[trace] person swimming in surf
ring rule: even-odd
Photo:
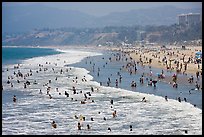
[[[57,125],[54,120],[51,124],[53,128],[57,128]]]
[[[144,98],[143,96],[142,102],[146,102],[145,96]]]

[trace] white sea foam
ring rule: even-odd
[[[25,82],[22,77],[20,84],[16,83],[16,78],[12,79],[14,86],[12,89],[9,84],[4,84],[4,89],[10,90],[14,89],[22,91],[29,96],[25,98],[18,99],[16,103],[9,103],[3,104],[2,113],[2,134],[6,135],[9,134],[46,134],[44,135],[75,134],[133,134],[137,135],[146,134],[187,134],[183,131],[188,129],[188,134],[202,134],[202,110],[186,102],[179,103],[178,101],[170,99],[167,102],[163,97],[130,91],[112,87],[105,87],[94,81],[92,76],[89,75],[87,70],[83,68],[76,68],[70,66],[66,67],[63,65],[79,62],[84,58],[90,56],[101,55],[98,53],[77,51],[75,50],[68,50],[61,54],[60,54],[43,57],[38,57],[26,60],[22,63],[20,69],[22,73],[27,73],[31,68],[34,74],[26,79],[33,83],[35,79],[38,84],[32,84],[25,89],[23,87],[23,82]],[[84,99],[84,93],[88,92],[92,92],[90,98],[85,105],[79,102]],[[47,85],[51,87],[50,95],[54,98],[50,99],[46,92],[47,86],[43,86],[50,79],[53,81]],[[2,78],[5,83],[7,76],[13,74],[13,71],[5,71]],[[78,116],[81,114],[86,118],[84,122],[74,118],[74,114]],[[43,68],[47,67],[48,71],[40,71],[36,73],[39,68],[39,64],[43,65]],[[51,122],[55,120],[58,126],[55,130],[51,126]],[[77,130],[77,123],[82,122],[82,130]],[[117,112],[117,117],[113,118],[112,113],[115,109]],[[72,87],[75,86],[78,94],[73,94]],[[114,102],[111,109],[110,99],[114,99]],[[63,94],[66,90],[69,94],[68,98]],[[144,96],[147,100],[147,102],[140,102]],[[87,130],[86,124],[91,126],[91,130]],[[83,82],[81,79],[85,77],[87,81]],[[132,125],[133,131],[130,131],[129,126]],[[94,87],[94,92],[91,91],[91,87]],[[39,94],[40,89],[42,90],[43,94]],[[61,69],[63,69],[63,73],[59,74]],[[55,91],[58,86],[59,92]],[[110,127],[112,131],[106,130]],[[68,68],[68,72],[64,71]],[[57,76],[58,80],[54,80]],[[91,121],[91,117],[95,120]],[[106,120],[102,119],[106,116]],[[54,68],[54,73],[52,68]]]

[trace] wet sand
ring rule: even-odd
[[[196,52],[201,51],[202,53],[202,47],[194,46],[190,46],[183,49],[180,47],[173,46],[164,48],[161,48],[161,46],[153,46],[149,47],[144,47],[124,48],[113,48],[110,50],[123,52],[126,54],[134,60],[137,61],[141,58],[143,62],[143,65],[161,69],[166,70],[167,70],[166,64],[161,60],[165,57],[166,57],[167,63],[169,65],[171,61],[171,69],[168,70],[176,73],[176,68],[177,64],[173,62],[175,61],[175,60],[179,62],[178,69],[179,67],[180,71],[178,74],[183,74],[189,77],[192,75],[192,77],[193,75],[195,80],[196,76],[196,72],[199,71],[200,75],[202,72],[202,60],[200,65],[199,66],[201,68],[198,68],[198,65],[193,62],[195,55]],[[188,79],[183,77],[178,77],[177,82],[179,84],[183,84],[188,82]],[[172,77],[170,76],[166,76],[164,80],[163,78],[162,81],[169,83],[172,82]],[[193,60],[188,63],[187,64],[187,68],[185,72],[184,68],[185,70],[184,63],[188,61],[189,57]],[[200,76],[201,80],[199,81],[198,81],[202,88],[202,76],[201,74]],[[152,61],[152,63],[149,63],[149,59],[153,60]],[[156,78],[157,76],[155,75],[154,77]],[[184,56],[184,60],[183,62],[183,58]],[[182,65],[182,69],[181,67]]]

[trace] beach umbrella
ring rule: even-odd
[[[196,58],[202,58],[202,52],[196,52],[195,55]]]

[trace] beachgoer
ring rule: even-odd
[[[13,98],[13,102],[16,102],[17,98],[16,100],[16,95],[14,95]]]
[[[116,110],[112,113],[114,119],[116,116]]]
[[[165,100],[168,101],[167,98],[167,96],[165,96]]]
[[[94,88],[92,87],[91,86],[91,91],[94,92]]]
[[[130,125],[130,131],[132,131],[132,125]]]
[[[68,98],[69,96],[69,95],[65,90],[65,94]]]
[[[85,101],[81,101],[81,104],[85,104]]]
[[[142,102],[146,102],[145,96],[144,98],[143,96]]]
[[[87,124],[87,129],[90,130],[90,126],[91,125]]]
[[[49,93],[49,98],[52,99],[51,93],[50,95]]]
[[[157,81],[155,80],[152,81],[152,82],[154,86],[155,88],[156,86]]]
[[[116,87],[118,87],[118,80],[116,78],[116,82],[114,83],[116,83]]]
[[[181,102],[180,96],[179,98],[178,96],[178,101]]]
[[[196,80],[195,85],[195,87],[198,91],[200,88],[200,86]]]
[[[85,92],[84,95],[85,99],[87,99],[87,96]]]
[[[122,76],[120,75],[119,80],[120,84],[122,81]]]
[[[199,71],[196,71],[196,77],[198,81],[199,79]]]
[[[57,123],[56,125],[55,121],[54,121],[51,123],[53,128],[57,128]]]
[[[78,130],[81,130],[81,125],[79,121],[78,124]]]
[[[73,85],[73,94],[76,94],[76,89]]]
[[[111,131],[111,128],[109,126],[108,130]]]
[[[152,86],[152,79],[150,78],[149,82],[148,80],[148,85]]]
[[[136,87],[136,85],[137,87],[136,82],[132,81],[131,83],[131,87]]]
[[[174,89],[175,88],[179,87],[178,86],[178,85],[175,81],[173,84]]]
[[[8,79],[7,84],[10,84],[10,81]]]
[[[111,104],[113,104],[113,100],[111,99],[110,103],[111,101]]]
[[[143,84],[144,82],[144,78],[143,77],[144,76],[140,77],[140,83]]]

